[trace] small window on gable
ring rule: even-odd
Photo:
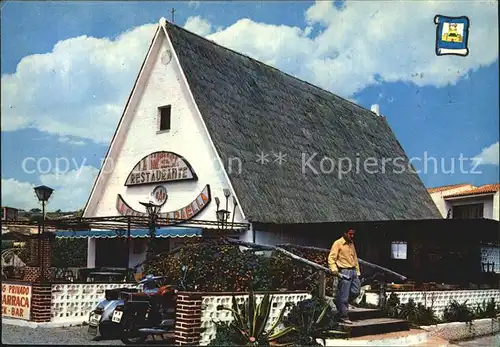
[[[167,105],[169,106],[163,106],[158,108],[158,131],[161,131],[170,130],[171,126],[171,105]]]

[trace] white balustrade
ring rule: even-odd
[[[491,289],[487,290],[464,290],[442,291],[393,291],[397,294],[401,304],[408,303],[411,298],[416,304],[420,303],[428,307],[432,307],[435,313],[438,317],[442,317],[445,307],[451,303],[454,300],[461,304],[465,302],[471,309],[475,309],[478,304],[482,305],[483,301],[488,301],[493,298],[497,304],[500,303],[500,290]],[[378,305],[378,293],[366,293],[366,302],[374,305]],[[387,298],[393,293],[389,291],[387,293]]]
[[[202,309],[201,326],[204,330],[201,335],[200,345],[207,345],[211,340],[215,338],[216,328],[214,321],[219,322],[231,322],[233,319],[232,313],[226,310],[217,310],[218,305],[222,305],[226,307],[232,308],[232,295],[225,295],[223,296],[202,296]],[[311,298],[311,294],[303,292],[305,293],[288,293],[272,294],[272,306],[270,316],[265,329],[269,329],[278,317],[281,311],[287,302],[295,303]],[[248,295],[235,295],[238,305],[242,304],[248,300]],[[260,303],[264,295],[262,294],[256,294],[256,302]]]
[[[138,285],[134,283],[64,283],[60,284],[52,284],[52,307],[51,322],[64,323],[80,324],[88,320],[89,313],[96,307],[99,302],[105,299],[105,290],[119,288],[134,288]]]

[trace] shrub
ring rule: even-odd
[[[26,264],[29,264],[30,254],[29,249],[30,248],[25,245],[25,246],[19,248],[19,249],[16,254],[17,254],[20,259]]]
[[[410,322],[418,326],[422,326],[423,325],[425,326],[437,324],[440,321],[436,315],[434,309],[431,307],[425,307],[423,304],[419,303],[416,308],[414,315],[410,318]]]
[[[321,344],[316,342],[316,338],[335,337],[340,337],[345,336],[345,332],[339,330],[340,327],[333,311],[328,303],[324,300],[314,296],[313,298],[304,300],[295,305],[283,321],[285,327],[290,327],[294,330],[284,337],[279,339],[279,343],[290,343],[296,346],[316,346]]]
[[[79,267],[85,267],[87,262],[87,239],[66,239],[56,238],[53,243],[52,248],[51,266],[56,268]],[[20,249],[16,253],[23,262],[27,264],[29,263],[30,253],[27,243],[25,246],[18,248]]]
[[[210,342],[207,346],[235,346],[234,341],[238,340],[238,336],[230,325],[229,323],[220,323],[216,325],[216,334],[214,338]]]
[[[401,304],[399,298],[396,293],[393,292],[389,297],[384,308],[385,313],[390,317],[395,318],[399,318],[404,319],[417,326],[424,325],[432,325],[437,324],[439,320],[435,313],[434,309],[431,307],[426,307],[420,303],[416,304],[412,298],[406,304]]]
[[[393,292],[392,292],[386,302],[386,304],[383,309],[384,312],[390,317],[395,318],[399,316],[400,300],[397,294]]]
[[[479,319],[484,318],[496,318],[497,314],[497,306],[495,301],[492,297],[487,303],[486,300],[483,300],[482,304],[478,304],[476,308],[474,313],[474,317]]]
[[[311,249],[306,249],[295,247],[292,245],[283,245],[282,248],[299,256],[315,263],[323,266],[327,268],[329,267],[328,262],[328,255],[323,251]],[[295,266],[293,267],[290,275],[294,278],[296,278],[300,281],[311,275],[317,271],[310,267],[306,267],[302,266]],[[333,293],[333,275],[327,275],[327,284],[326,291],[329,293]],[[315,282],[309,282],[308,290],[314,287],[311,283]],[[290,263],[290,260],[287,261]]]
[[[56,238],[54,241],[52,251],[52,267],[60,268],[75,267],[85,267],[87,263],[87,240],[75,238],[76,239]]]
[[[179,280],[181,275],[181,268],[184,264],[188,269],[185,281],[186,290],[211,291],[248,291],[251,283],[255,291],[282,290],[305,290],[310,291],[317,286],[316,277],[312,276],[316,271],[309,266],[288,257],[278,252],[273,252],[270,257],[260,256],[249,250],[245,251],[223,239],[202,239],[187,244],[174,254],[168,253],[161,254],[145,264],[145,273],[152,273],[166,276],[175,281]]]
[[[452,300],[445,308],[443,312],[443,320],[447,322],[465,322],[470,323],[474,317],[472,310],[467,306],[467,300],[461,304],[454,300]]]
[[[154,260],[145,264],[145,272],[166,276],[175,281],[180,279],[182,266],[186,265],[188,269],[185,281],[186,289],[204,291],[247,291],[251,281],[255,290],[266,290],[269,286],[267,278],[263,273],[267,268],[264,257],[258,257],[252,252],[241,252],[238,247],[222,241],[206,240],[192,243],[185,246],[175,254],[162,254]]]

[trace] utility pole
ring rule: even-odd
[[[172,23],[174,23],[174,14],[176,10],[174,9],[176,8],[172,8],[171,10],[171,14],[172,18],[171,19]]]

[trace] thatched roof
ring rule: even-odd
[[[254,222],[295,223],[405,219],[442,218],[417,174],[409,172],[393,173],[393,164],[386,164],[386,173],[371,174],[364,172],[362,164],[360,172],[352,171],[339,179],[337,166],[331,174],[314,174],[310,171],[302,174],[302,154],[306,160],[315,153],[319,153],[310,164],[319,172],[320,160],[325,156],[336,159],[350,157],[354,166],[357,156],[363,160],[368,157],[383,158],[408,158],[384,118],[351,102],[248,57],[225,48],[167,22],[166,28],[199,109],[227,171],[231,158],[240,158],[243,172],[237,172],[237,161],[232,161],[233,172],[228,174],[248,220]],[[274,162],[273,153],[286,153],[285,161],[281,166]],[[270,162],[263,164],[255,162],[261,151],[269,155]]]

